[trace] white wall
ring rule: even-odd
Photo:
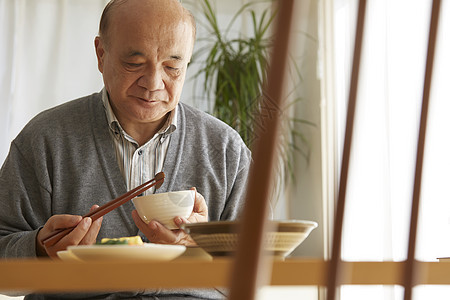
[[[296,128],[305,135],[310,147],[309,160],[298,155],[295,167],[295,179],[287,190],[287,198],[288,218],[316,221],[319,225],[304,242],[294,251],[293,255],[323,258],[324,254],[324,244],[323,239],[325,224],[323,216],[321,146],[321,103],[319,63],[318,8],[319,1],[296,1],[296,10],[295,14],[297,22],[296,32],[300,32],[295,41],[295,55],[300,67],[302,78],[298,93],[302,99],[296,108],[295,114],[297,118],[303,119],[313,123],[313,126],[307,125],[300,126]]]

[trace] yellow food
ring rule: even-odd
[[[99,244],[104,245],[122,244],[135,245],[142,245],[144,244],[140,236],[131,236],[131,237],[111,238],[102,238]]]

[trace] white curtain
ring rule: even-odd
[[[344,260],[357,261],[366,260],[377,261],[406,259],[419,121],[422,98],[431,4],[432,0],[377,0],[367,2],[366,22],[352,153],[350,165],[343,238],[342,256]],[[417,248],[417,259],[436,262],[438,257],[450,256],[450,157],[450,142],[448,136],[450,125],[450,90],[448,81],[450,77],[449,41],[450,1],[442,1],[442,5],[434,70],[425,154]],[[342,149],[345,117],[352,57],[357,0],[337,0],[328,2],[334,12],[334,47],[335,70],[334,79],[336,94],[336,114],[338,121],[338,149]],[[359,287],[349,286],[342,288],[341,299],[402,299],[402,288],[370,287]],[[447,299],[450,291],[447,287],[428,287],[415,288],[415,299]],[[341,158],[340,151],[336,156],[338,162]]]
[[[75,98],[99,91],[102,87],[102,79],[97,67],[94,46],[94,39],[98,31],[98,25],[102,10],[108,0],[0,0],[0,74],[0,137],[1,141],[0,154],[0,163],[6,158],[10,142],[30,119],[40,111]]]

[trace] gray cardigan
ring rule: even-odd
[[[0,258],[35,257],[35,238],[38,230],[54,214],[85,214],[93,204],[101,205],[126,192],[126,184],[119,170],[100,93],[71,101],[41,113],[31,120],[11,144],[10,151],[0,171]],[[194,186],[205,197],[209,210],[209,220],[229,220],[237,218],[243,203],[247,177],[251,159],[251,154],[236,131],[221,121],[201,111],[180,103],[179,108],[177,129],[172,135],[163,168],[166,178],[158,192],[186,189]],[[139,233],[131,217],[133,204],[129,202],[105,216],[98,238],[109,237],[131,236]]]

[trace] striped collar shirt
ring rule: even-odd
[[[116,156],[120,170],[127,184],[127,189],[130,190],[153,178],[156,173],[162,171],[163,164],[167,151],[170,140],[171,133],[176,130],[177,111],[177,107],[171,112],[166,122],[158,132],[147,142],[141,146],[128,134],[122,128],[111,107],[106,89],[102,89],[102,99],[105,110],[110,132],[114,142]],[[154,187],[144,192],[144,195],[154,193]]]

